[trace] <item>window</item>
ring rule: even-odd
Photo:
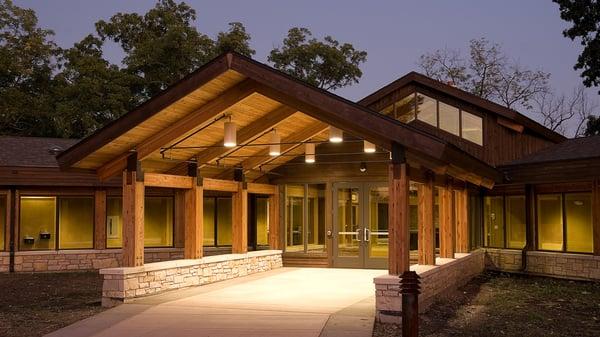
[[[538,248],[544,250],[552,250],[559,251],[563,250],[563,225],[562,202],[562,195],[558,194],[551,195],[538,195],[537,200],[537,214],[538,236]]]
[[[59,242],[59,249],[93,249],[94,217],[94,197],[59,197],[59,232],[58,236]]]
[[[107,225],[106,234],[107,239],[106,244],[107,248],[120,248],[122,245],[122,231],[123,227],[122,210],[122,197],[107,197],[107,214],[106,227]]]
[[[37,196],[25,197],[20,197],[20,220],[19,229],[21,241],[20,239],[19,250],[49,250],[55,248],[56,220],[56,197],[41,197]]]
[[[8,198],[4,195],[0,195],[0,251],[6,250],[5,249],[5,234],[7,230],[7,200]]]
[[[421,94],[417,94],[416,104],[416,111],[417,119],[433,126],[437,128],[437,101],[431,97]]]
[[[259,246],[266,246],[270,243],[268,242],[269,220],[269,199],[266,197],[256,197],[256,206],[255,210],[256,220],[256,244]]]
[[[304,215],[304,185],[286,185],[285,189],[286,195],[285,213],[286,233],[286,251],[290,252],[293,251],[304,251],[304,233],[303,229]]]
[[[404,123],[409,123],[415,119],[415,94],[413,93],[397,101],[391,105],[383,109],[382,112],[385,115],[389,116],[398,120]]]
[[[203,200],[203,246],[215,246],[215,228],[216,224],[215,217],[215,212],[216,198],[212,197],[204,197]]]
[[[203,229],[203,242],[204,246],[230,246],[232,243],[232,198],[227,196],[210,196],[208,197],[204,197],[203,206],[204,210]]]
[[[526,228],[526,215],[525,196],[506,196],[506,222],[507,248],[523,249],[525,247],[526,239],[525,226]]]
[[[307,248],[308,251],[324,251],[325,245],[325,185],[322,184],[318,185],[308,185],[307,192],[307,234],[308,238],[307,239],[308,243]]]
[[[418,195],[415,184],[410,184],[409,195],[409,242],[410,250],[418,250]]]
[[[459,119],[460,112],[458,108],[439,101],[439,128],[450,133],[455,135],[460,136]]]
[[[592,218],[591,193],[577,193],[575,194],[565,194],[565,201],[566,225],[566,250],[572,252],[593,253],[593,239]]]
[[[286,185],[285,190],[285,205],[286,251],[291,252],[320,252],[325,251],[325,184],[307,184],[305,185]]]
[[[486,196],[484,199],[484,232],[485,246],[491,247],[504,248],[504,209],[503,211],[504,204],[502,196]]]
[[[173,197],[145,197],[144,216],[144,247],[169,247],[173,245],[173,220],[174,216],[173,207]]]
[[[470,248],[474,249],[478,248],[482,246],[481,238],[482,230],[483,226],[481,221],[482,217],[482,206],[481,199],[479,193],[473,193],[469,192],[468,201],[468,220],[469,226],[470,244]]]
[[[463,138],[479,145],[483,145],[483,121],[481,117],[472,114],[465,111],[461,111],[461,134]]]

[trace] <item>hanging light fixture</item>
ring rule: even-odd
[[[305,146],[305,162],[308,163],[314,163],[315,161],[315,144],[313,143],[306,143]]]
[[[372,143],[365,140],[364,139],[363,144],[364,152],[367,153],[372,153],[376,152],[376,148],[375,144]]]
[[[281,153],[281,144],[280,146],[281,139],[279,134],[278,134],[276,129],[273,129],[273,131],[271,137],[269,148],[269,155],[272,156],[279,156]]]
[[[339,143],[343,141],[343,134],[342,130],[333,126],[329,126],[329,141],[333,143]]]
[[[228,121],[224,123],[224,146],[230,148],[237,146],[236,127],[235,123],[231,121],[231,116],[229,116],[229,120]]]

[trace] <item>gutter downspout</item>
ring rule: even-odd
[[[522,260],[521,271],[526,273],[527,269],[527,252],[533,250],[535,241],[534,234],[534,227],[535,193],[533,186],[530,184],[525,184],[525,209],[526,213],[525,215],[526,229],[525,227],[526,235],[526,243],[524,248],[522,251]]]

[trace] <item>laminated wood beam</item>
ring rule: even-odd
[[[127,170],[123,172],[123,261],[122,266],[127,267],[143,266],[144,262],[144,189],[143,174],[139,172]]]
[[[447,181],[446,185],[439,187],[439,209],[440,229],[439,233],[440,237],[440,257],[445,258],[454,258],[455,236],[455,231],[453,211],[453,196],[451,183]]]
[[[171,175],[167,174],[155,173],[144,173],[144,182],[145,186],[150,187],[174,188],[177,189],[191,189],[194,185],[192,177],[186,176]]]
[[[277,193],[271,194],[268,199],[269,207],[269,231],[268,235],[269,245],[271,249],[279,250],[283,248],[282,247],[280,237],[280,198],[278,190]]]
[[[246,253],[248,245],[248,228],[247,224],[248,216],[248,192],[247,188],[243,182],[237,182],[238,188],[237,192],[233,194],[233,200],[232,229],[232,253],[237,254]]]
[[[106,217],[107,197],[106,190],[96,190],[94,194],[94,249],[101,250],[106,248],[106,230],[107,232],[106,222],[107,218]]]
[[[434,185],[433,176],[429,175],[427,178],[425,183],[418,185],[418,263],[421,265],[435,265],[435,235],[433,209],[434,211]]]
[[[455,239],[456,243],[455,248],[457,253],[467,253],[469,250],[469,237],[468,214],[468,191],[465,187],[461,189],[455,190],[455,207],[456,229],[456,235]]]
[[[184,224],[185,228],[184,255],[184,259],[200,259],[203,255],[203,186],[198,183],[202,182],[196,177],[189,177],[193,183],[191,189],[185,190],[184,199],[185,207],[184,212],[185,216]]]
[[[409,248],[410,248],[409,241],[409,182],[408,171],[403,148],[395,143],[392,146],[392,161],[389,165],[389,174],[388,178],[389,194],[388,228],[389,238],[389,247],[388,270],[390,275],[399,275],[408,270],[410,265]]]

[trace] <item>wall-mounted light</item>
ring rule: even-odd
[[[305,146],[305,162],[308,163],[314,163],[315,161],[315,144],[313,143],[306,143]]]
[[[224,123],[224,146],[230,148],[237,146],[236,127],[235,123],[231,121],[231,116],[229,116],[229,120],[228,121]]]
[[[332,126],[330,126],[329,129],[329,141],[333,143],[339,143],[343,141],[343,134],[342,130]]]
[[[279,156],[281,153],[281,144],[280,146],[281,139],[279,134],[278,134],[276,129],[273,129],[271,136],[269,148],[269,155],[272,156]]]
[[[363,144],[364,152],[367,153],[372,153],[376,152],[376,148],[375,144],[372,143],[365,140],[364,140]]]
[[[367,170],[367,164],[365,162],[361,162],[360,165],[360,169],[359,167],[360,172],[365,173]]]

